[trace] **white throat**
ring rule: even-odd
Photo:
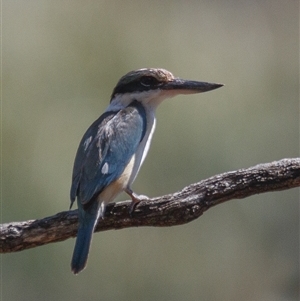
[[[172,95],[171,91],[166,91],[159,89],[155,89],[157,90],[152,90],[140,92],[131,93],[117,94],[114,97],[111,101],[110,105],[107,107],[106,111],[117,111],[126,107],[133,101],[135,100],[143,104],[146,110],[149,109],[155,112],[156,109],[161,102],[167,98],[169,98],[174,96],[176,95]]]

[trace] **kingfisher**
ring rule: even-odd
[[[174,77],[172,73],[164,69],[152,68],[143,68],[128,73],[119,80],[112,93],[110,103],[104,112],[86,131],[79,145],[75,159],[72,177],[72,183],[70,192],[71,208],[76,198],[77,200],[79,224],[75,246],[71,263],[71,269],[75,275],[85,268],[95,227],[99,219],[104,217],[106,204],[113,201],[121,192],[127,193],[132,200],[129,212],[131,217],[136,204],[146,198],[133,192],[131,186],[136,177],[147,154],[155,128],[156,122],[155,113],[158,106],[162,101],[180,94],[192,94],[204,92],[220,88],[223,84],[186,80]]]

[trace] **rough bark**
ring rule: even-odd
[[[109,204],[106,211],[105,218],[100,220],[96,228],[96,232],[107,230],[141,226],[173,226],[187,223],[196,219],[204,213],[208,209],[221,203],[234,199],[238,199],[245,198],[252,195],[267,192],[284,190],[300,186],[300,158],[292,158],[259,165],[245,169],[242,169],[217,175],[188,186],[178,192],[163,196],[149,199],[138,204],[131,218],[128,213],[131,201]],[[20,222],[14,222],[0,225],[0,253],[5,253],[19,251],[54,242],[62,241],[75,236],[77,232],[77,210],[71,210],[58,213],[56,215],[37,220],[32,220]]]

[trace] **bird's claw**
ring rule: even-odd
[[[133,214],[136,207],[141,201],[145,201],[149,199],[150,198],[144,195],[138,195],[131,190],[129,188],[124,191],[131,197],[132,201],[129,208],[129,214],[132,219],[133,215]]]

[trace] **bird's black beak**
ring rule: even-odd
[[[213,83],[194,81],[189,80],[185,80],[178,78],[176,78],[164,84],[163,88],[161,89],[166,90],[173,91],[174,95],[181,94],[191,94],[205,92],[213,90],[219,88],[223,86],[223,84]]]

